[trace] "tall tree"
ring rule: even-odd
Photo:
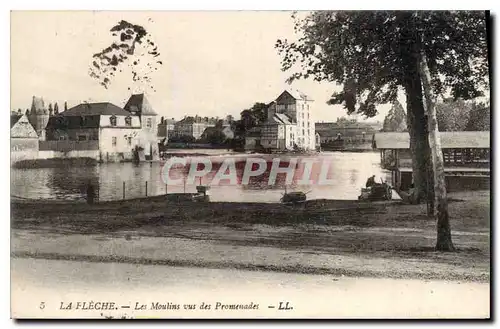
[[[257,124],[261,124],[265,122],[267,119],[267,111],[268,105],[264,103],[260,102],[257,102],[249,109],[254,117],[256,118],[257,122]]]
[[[64,104],[64,111],[67,111],[68,109],[67,101],[65,101]]]
[[[59,114],[59,109],[57,101],[54,105],[54,113],[55,115]]]
[[[382,131],[389,132],[402,132],[407,130],[407,120],[406,113],[403,107],[399,101],[395,101],[392,106],[388,113],[384,119]]]
[[[433,91],[439,95],[449,90],[454,98],[470,99],[481,95],[481,88],[488,85],[487,79],[488,68],[487,57],[485,13],[469,11],[432,11],[420,12],[417,18],[412,11],[344,11],[340,12],[321,11],[311,13],[303,19],[295,18],[295,31],[300,35],[297,41],[278,40],[276,46],[282,57],[282,70],[292,71],[289,82],[302,78],[312,77],[317,81],[326,81],[343,85],[342,90],[332,94],[329,104],[343,104],[348,113],[358,112],[370,117],[377,114],[376,105],[396,101],[399,89],[405,92],[415,188],[419,196],[425,195],[429,182],[430,154],[427,122],[423,104],[422,83],[418,65],[421,51],[426,54]]]
[[[432,157],[434,191],[437,207],[437,236],[436,249],[440,251],[453,251],[454,247],[452,241],[447,199],[444,163],[438,124],[435,105],[436,99],[431,86],[431,77],[425,53],[421,50],[421,54],[419,66],[428,115],[429,141]]]

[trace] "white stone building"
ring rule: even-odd
[[[157,138],[157,131],[156,114],[147,101],[143,94],[131,96],[124,109],[108,102],[96,103],[82,103],[50,118],[46,129],[47,141],[41,144],[42,149],[59,152],[80,151],[91,151],[103,162],[125,161],[134,159],[142,154],[147,159],[155,160],[159,158]]]
[[[309,98],[304,94],[297,91],[284,91],[278,96],[276,100],[270,103],[267,112],[267,120],[264,124],[260,125],[260,136],[259,145],[266,149],[280,151],[297,149],[306,151],[315,150],[317,146],[315,127],[312,111],[312,104],[313,100]],[[252,143],[245,143],[249,145]]]

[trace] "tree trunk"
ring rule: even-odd
[[[440,251],[453,251],[454,247],[452,241],[448,210],[444,165],[440,136],[438,128],[436,111],[435,106],[435,99],[432,92],[430,72],[427,63],[425,53],[421,50],[419,68],[422,81],[428,115],[429,142],[431,150],[433,169],[434,191],[437,207],[437,238],[436,249]]]
[[[432,170],[428,137],[428,130],[423,101],[421,79],[419,69],[419,60],[421,44],[417,31],[417,27],[413,24],[409,24],[406,29],[402,30],[400,42],[403,78],[402,82],[406,93],[407,103],[407,119],[408,129],[410,136],[410,149],[412,157],[413,183],[416,190],[417,202],[432,199],[433,191],[432,185],[429,184],[429,179],[432,175]],[[408,11],[406,14],[408,22],[412,23],[414,14]]]
[[[412,159],[413,183],[416,190],[417,202],[431,198],[428,194],[432,195],[432,189],[429,185],[428,179],[430,175],[430,153],[428,137],[428,132],[423,103],[420,78],[418,74],[410,74],[405,85],[407,101],[407,111],[408,129],[410,136],[410,148]],[[415,67],[418,65],[415,62]]]

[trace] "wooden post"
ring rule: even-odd
[[[165,193],[167,196],[168,192],[168,186],[169,185],[165,184]]]
[[[145,185],[145,195],[147,198],[148,194],[148,183],[146,180]]]
[[[125,180],[123,183],[123,199],[125,199]]]

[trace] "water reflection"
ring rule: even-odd
[[[274,183],[269,185],[269,177],[273,157],[267,157],[267,170],[257,177],[250,177],[248,185],[240,185],[248,156],[234,155],[223,156],[219,155],[209,155],[212,162],[211,171],[201,180],[201,184],[210,185],[210,199],[214,201],[245,202],[278,202],[285,190],[290,191],[294,190],[308,192],[308,199],[326,198],[331,199],[357,199],[360,188],[364,185],[366,178],[374,174],[390,182],[390,175],[380,169],[380,159],[378,153],[354,153],[326,152],[314,157],[301,156],[296,166],[295,174],[288,184],[284,174],[278,174]],[[28,198],[57,199],[83,199],[85,192],[85,185],[89,182],[99,187],[99,197],[101,201],[123,199],[125,190],[125,199],[145,196],[158,195],[169,193],[196,192],[196,185],[200,183],[199,178],[191,185],[185,180],[189,167],[173,168],[170,174],[170,178],[180,178],[183,183],[174,185],[165,185],[162,175],[162,163],[145,163],[137,165],[130,163],[116,163],[112,164],[103,164],[93,167],[73,167],[26,169],[11,169],[11,195]],[[216,186],[211,184],[223,161],[229,157],[234,158],[238,185],[233,185],[229,179],[223,179]],[[326,177],[329,181],[327,185],[318,185],[321,174],[320,163],[328,165],[328,171]],[[316,161],[316,167],[312,167],[310,179],[313,183],[305,182],[303,177],[308,161]],[[291,158],[281,158],[280,168],[289,165]],[[199,158],[185,158],[189,162]]]

